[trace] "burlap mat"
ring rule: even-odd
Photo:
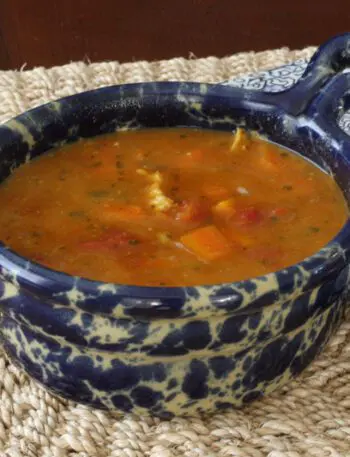
[[[300,377],[275,394],[255,403],[243,410],[221,413],[211,417],[163,421],[153,418],[129,416],[120,419],[114,414],[97,411],[52,397],[6,361],[4,356],[0,351],[0,456],[23,457],[140,457],[144,456],[159,457],[185,456],[190,457],[230,456],[251,457],[291,457],[310,456],[325,457],[350,456],[350,320],[343,324],[323,355]],[[115,62],[91,64],[75,63],[47,70],[40,68],[31,71],[13,72],[0,72],[0,122],[29,108],[47,101],[88,89],[116,83],[171,79],[213,82],[284,64],[301,57],[310,58],[314,48],[294,52],[284,49],[259,53],[244,53],[221,59],[212,57],[204,59],[176,59],[154,63],[138,62],[122,65]]]

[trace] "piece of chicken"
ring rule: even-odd
[[[233,143],[232,141],[231,147],[231,151],[238,151],[243,149],[243,150],[248,148],[250,141],[249,137],[245,131],[241,128],[238,127],[234,136]]]
[[[165,195],[161,188],[164,179],[160,172],[158,171],[151,173],[143,169],[138,169],[137,173],[144,176],[148,178],[148,179],[151,184],[148,186],[147,191],[150,206],[157,211],[161,211],[160,212],[169,210],[174,204],[174,201]]]

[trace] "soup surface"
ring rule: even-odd
[[[0,239],[20,254],[54,269],[91,279],[136,285],[161,286],[208,284],[234,281],[267,273],[295,263],[319,250],[338,232],[349,216],[344,198],[332,178],[299,156],[239,130],[236,134],[188,129],[156,129],[124,132],[81,141],[50,152],[18,168],[0,187]]]

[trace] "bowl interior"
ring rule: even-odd
[[[244,93],[225,86],[215,86],[192,83],[146,83],[111,87],[105,88],[76,95],[38,107],[19,116],[0,127],[0,181],[4,180],[17,166],[55,147],[84,138],[92,137],[122,129],[173,127],[190,127],[230,131],[234,131],[238,126],[255,131],[272,141],[293,150],[306,157],[334,176],[348,201],[350,197],[350,190],[347,183],[350,172],[350,166],[340,153],[334,149],[331,139],[323,132],[318,132],[303,122],[284,113],[276,106],[261,106],[244,98]]]

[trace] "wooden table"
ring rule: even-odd
[[[0,0],[0,69],[19,68],[26,62],[28,68],[39,65],[51,66],[88,58],[93,61],[112,60],[120,61],[165,59],[180,56],[188,56],[190,52],[199,57],[211,55],[222,56],[241,51],[260,50],[282,47],[299,48],[320,43],[332,35],[344,32],[350,27],[350,8],[347,0],[289,0],[254,0],[248,1],[220,0],[21,0]]]

